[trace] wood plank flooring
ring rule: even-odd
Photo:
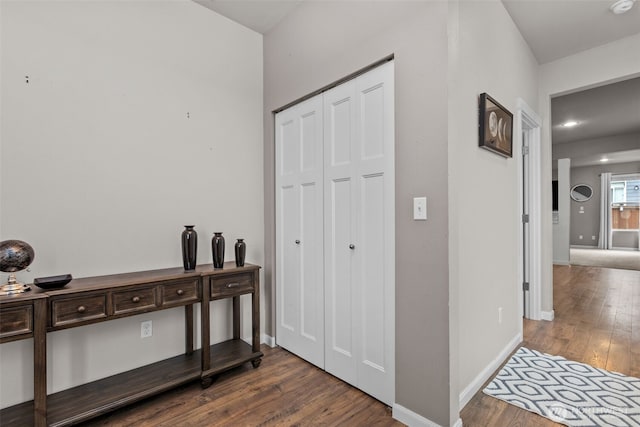
[[[265,355],[261,366],[255,370],[248,364],[220,375],[211,387],[203,390],[198,383],[193,383],[87,422],[83,426],[187,427],[192,426],[376,426],[403,426],[391,418],[391,409],[382,403],[282,349],[262,346],[261,350]]]
[[[523,346],[601,368],[640,378],[640,271],[576,266],[554,266],[554,302],[555,318],[553,322],[525,320]],[[486,395],[479,391],[461,412],[464,427],[509,426],[559,426],[559,424]]]
[[[391,410],[385,405],[282,349],[263,346],[265,356],[261,366],[255,370],[249,364],[224,374],[208,389],[203,390],[197,382],[88,422],[83,426],[163,426],[167,427],[210,426],[402,426],[391,417]],[[640,378],[640,271],[620,270],[573,266],[554,266],[554,296],[555,318],[554,322],[524,321],[524,346]],[[544,427],[559,425],[544,418],[485,395],[480,390],[460,413],[465,427],[511,426]]]

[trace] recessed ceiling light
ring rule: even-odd
[[[607,158],[603,158],[599,160],[602,162],[607,162],[610,160]]]
[[[570,128],[578,125],[578,122],[576,121],[568,121],[561,125],[564,127]]]
[[[615,14],[622,14],[628,11],[633,7],[635,0],[619,0],[615,2],[610,6],[610,10]]]

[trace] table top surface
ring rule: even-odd
[[[5,296],[0,296],[0,304],[12,302],[29,300],[57,295],[118,287],[184,279],[196,279],[202,276],[223,275],[244,272],[252,272],[260,269],[260,266],[247,263],[242,267],[237,267],[234,261],[224,262],[224,267],[220,269],[215,269],[212,264],[197,265],[196,269],[187,271],[179,267],[133,272],[73,279],[64,287],[56,289],[41,289],[31,284],[31,290],[20,294]]]

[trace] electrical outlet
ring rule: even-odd
[[[596,241],[594,240],[596,240],[596,236],[594,235],[592,235],[592,240]]]
[[[152,336],[152,331],[153,333],[152,326],[152,322],[150,319],[149,321],[145,321],[141,322],[141,338],[147,338]]]
[[[498,321],[500,325],[502,323],[502,319],[503,309],[504,308],[500,307],[498,309]]]
[[[583,235],[579,235],[578,237],[580,241],[581,240],[583,239]]]

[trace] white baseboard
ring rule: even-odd
[[[509,356],[513,351],[522,341],[523,337],[520,331],[503,349],[491,363],[483,369],[473,381],[460,393],[459,400],[459,407],[461,411],[475,394],[479,391],[482,386],[495,372],[500,366]]]
[[[599,247],[596,245],[571,245],[570,248],[573,249],[596,249]]]
[[[568,265],[566,266],[570,265],[570,262],[566,261],[558,261],[554,260],[553,263],[555,265]]]
[[[438,424],[394,402],[392,412],[392,417],[398,421],[410,427],[443,427]],[[459,418],[458,420],[454,425],[454,427],[462,427],[462,422]]]
[[[272,348],[275,348],[276,346],[275,338],[263,333],[262,335],[261,333],[261,343],[263,343],[267,345]]]
[[[554,310],[550,310],[552,311],[541,311],[541,319],[547,321],[553,321],[555,316],[555,314]]]
[[[633,248],[627,247],[613,247],[609,248],[612,250],[625,251],[636,251],[640,250],[640,249]]]

